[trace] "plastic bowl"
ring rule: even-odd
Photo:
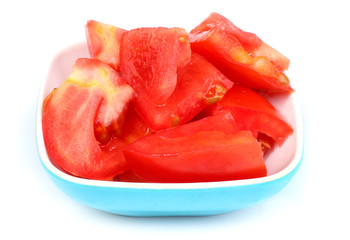
[[[53,60],[46,80],[42,84],[37,104],[36,127],[36,135],[38,150],[42,165],[53,182],[67,195],[79,202],[93,208],[117,214],[133,216],[193,216],[218,214],[232,211],[248,207],[268,198],[280,191],[290,181],[297,171],[301,163],[303,148],[303,135],[301,111],[298,107],[295,93],[290,96],[275,96],[269,99],[273,105],[277,108],[294,129],[294,134],[288,138],[282,147],[276,147],[265,159],[268,171],[268,176],[260,178],[241,180],[203,183],[138,183],[103,181],[84,179],[72,176],[61,171],[52,164],[47,154],[43,138],[42,127],[42,105],[43,101],[53,88],[58,87],[68,76],[72,70],[72,65],[78,57],[88,57],[88,51],[85,43],[78,43],[67,48],[57,54]]]

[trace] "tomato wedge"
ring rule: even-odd
[[[201,131],[218,131],[222,132],[226,134],[233,134],[239,132],[240,128],[232,114],[228,111],[226,112],[219,112],[215,115],[206,117],[199,120],[195,121],[179,126],[175,128],[162,131],[161,135],[162,137],[171,138],[182,137],[190,134],[194,134]]]
[[[163,105],[159,106],[154,104],[146,98],[135,98],[133,103],[140,116],[153,131],[156,131],[173,127],[188,122],[199,112],[208,106],[213,104],[220,100],[228,90],[232,87],[233,83],[227,78],[203,57],[193,52],[191,62],[184,67],[178,70],[178,83],[173,93]]]
[[[190,32],[190,40],[192,49],[204,56],[221,71],[234,82],[251,88],[271,92],[275,92],[290,93],[294,91],[291,87],[288,78],[283,71],[289,68],[289,60],[281,54],[265,43],[254,34],[245,32],[238,28],[228,20],[222,16],[216,13],[212,13],[208,18]]]
[[[190,61],[191,53],[188,34],[184,29],[178,28],[166,28],[161,27],[157,28],[146,28],[134,29],[123,34],[121,45],[121,50],[120,54],[121,62],[121,71],[123,78],[136,90],[136,98],[144,98],[156,105],[162,105],[168,99],[175,89],[177,81],[177,68],[185,66]]]
[[[122,35],[126,30],[107,24],[103,23],[93,20],[89,20],[86,25],[86,36],[88,47],[89,52],[91,57],[100,60],[114,68],[114,69],[119,70],[119,60],[120,46]]]
[[[253,137],[250,131],[244,131],[236,132],[237,128],[226,129],[231,124],[219,124],[215,130],[215,125],[209,125],[210,117],[198,121],[189,123],[172,129],[161,131],[149,136],[143,138],[125,147],[123,151],[125,157],[133,173],[140,178],[148,182],[202,182],[232,180],[261,177],[266,176],[267,173],[260,145],[257,140]],[[234,122],[232,116],[227,114],[221,116],[221,121]],[[220,120],[216,116],[216,121]]]
[[[137,113],[132,105],[130,105],[127,111],[124,123],[120,133],[119,138],[124,140],[127,143],[131,143],[137,140],[142,137],[146,136],[153,133],[153,132],[140,117]]]
[[[265,56],[277,67],[282,70],[287,70],[289,66],[290,60],[274,49],[262,41],[256,34],[244,31],[237,27],[233,23],[223,16],[219,14],[214,12],[199,25],[191,31],[192,33],[209,31],[212,28],[217,27],[221,30],[235,37],[243,47],[245,51],[249,54],[253,56]]]
[[[234,117],[238,125],[241,130],[250,130],[256,138],[259,132],[263,133],[272,138],[281,146],[288,137],[293,133],[293,129],[288,123],[283,120],[283,118],[275,108],[262,96],[251,89],[235,85],[228,91],[223,99],[210,109],[214,115],[215,114],[225,111],[230,111]]]
[[[133,89],[123,81],[115,70],[106,64],[98,60],[90,59],[78,59],[74,65],[73,71],[64,83],[50,94],[46,99],[43,108],[43,113],[42,122],[44,139],[47,151],[51,161],[55,162],[58,166],[71,174],[81,177],[95,179],[109,179],[117,174],[127,170],[127,165],[124,158],[121,154],[120,149],[125,144],[121,144],[118,140],[109,141],[108,147],[102,147],[95,134],[94,126],[99,125],[106,129],[111,125],[116,126],[122,114],[126,109],[128,103],[133,97]]]

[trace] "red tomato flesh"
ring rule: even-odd
[[[95,179],[108,179],[127,169],[127,165],[118,147],[102,149],[100,142],[96,139],[94,125],[98,122],[104,126],[108,126],[116,122],[133,96],[133,91],[131,87],[127,85],[111,67],[98,60],[88,59],[78,59],[74,66],[73,71],[66,81],[51,94],[48,97],[43,108],[43,115],[42,119],[44,140],[49,157],[53,161],[63,169],[72,174],[81,177]]]
[[[119,62],[120,44],[122,35],[126,30],[107,24],[103,23],[93,20],[89,20],[86,25],[86,37],[89,51],[91,58],[98,59],[109,65],[115,69],[119,71]]]
[[[262,151],[263,151],[264,155],[268,153],[273,149],[275,142],[272,138],[263,133],[259,132],[257,138],[258,142],[260,142]]]
[[[120,51],[122,77],[136,90],[136,97],[141,100],[146,99],[156,105],[161,105],[168,99],[175,89],[177,81],[177,68],[182,67],[190,61],[191,53],[188,35],[184,29],[176,28],[166,28],[160,27],[158,28],[146,28],[134,29],[123,34],[121,45],[121,53]]]
[[[252,90],[245,87],[234,85],[227,93],[223,99],[219,103],[212,107],[211,111],[215,114],[224,111],[230,111],[234,117],[238,125],[241,130],[250,130],[256,138],[259,132],[266,134],[272,138],[281,146],[284,142],[293,132],[292,127],[286,122],[282,118],[279,113],[264,97]]]
[[[163,138],[157,134],[146,137],[126,147],[123,152],[131,168],[136,175],[149,182],[197,182],[220,181],[253,178],[266,176],[266,169],[261,150],[260,145],[249,131],[242,131],[235,134],[227,134],[217,131],[203,131],[193,134],[176,138]]]
[[[182,137],[190,134],[194,134],[201,131],[218,131],[222,132],[226,134],[232,134],[237,133],[240,129],[231,113],[227,111],[228,112],[221,112],[217,114],[212,116],[208,116],[202,119],[185,124],[172,129],[163,130],[160,136],[170,138]]]
[[[254,34],[245,32],[239,29],[228,20],[219,14],[213,13],[203,22],[190,32],[190,40],[192,49],[197,52],[203,55],[223,73],[233,81],[239,84],[255,89],[264,90],[270,92],[276,92],[291,93],[293,90],[290,85],[288,77],[282,71],[288,68],[289,60],[281,54],[263,42]]]
[[[159,106],[155,105],[146,98],[135,98],[134,103],[135,108],[142,118],[152,130],[156,131],[173,127],[188,122],[199,112],[208,106],[217,102],[223,97],[227,90],[231,88],[233,83],[228,79],[211,64],[198,54],[192,54],[191,62],[184,67],[178,70],[178,83],[173,93],[163,105]]]
[[[221,121],[226,121],[228,122],[215,125],[210,125],[213,117],[210,117],[183,125],[172,129],[161,131],[149,136],[143,138],[127,146],[123,151],[125,157],[132,171],[139,177],[148,182],[199,182],[218,181],[242,179],[260,177],[266,176],[266,167],[264,162],[260,145],[249,131],[243,131],[237,132],[237,127],[232,127],[229,123],[235,124],[231,115],[223,114],[220,119],[216,116],[216,122]]]
[[[239,42],[243,47],[246,52],[250,55],[254,56],[265,56],[277,67],[282,70],[287,70],[290,62],[289,59],[262,41],[256,34],[244,31],[237,27],[233,23],[223,16],[219,14],[214,12],[209,15],[203,22],[191,31],[192,33],[199,32],[203,32],[208,31],[216,27],[230,35],[234,36]]]
[[[127,143],[131,143],[137,140],[142,137],[152,134],[153,132],[140,117],[134,109],[135,108],[131,105],[130,105],[127,111],[124,124],[121,130],[119,137],[125,141]]]

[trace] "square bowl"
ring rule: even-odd
[[[46,79],[42,84],[38,99],[36,119],[36,137],[39,156],[42,164],[52,181],[66,194],[80,203],[96,209],[122,215],[135,216],[194,216],[220,214],[248,207],[274,195],[287,185],[300,167],[303,151],[303,135],[302,118],[297,99],[296,93],[288,96],[277,96],[269,97],[269,100],[293,128],[295,132],[286,141],[282,147],[275,147],[273,151],[266,156],[265,160],[268,173],[266,177],[250,179],[229,181],[198,183],[139,183],[95,180],[85,179],[69,175],[56,168],[50,160],[45,147],[42,129],[42,104],[44,99],[54,88],[59,86],[68,76],[72,70],[72,66],[77,58],[89,56],[86,43],[78,43],[64,49],[57,54],[52,62]]]

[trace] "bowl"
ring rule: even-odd
[[[287,96],[274,96],[269,98],[270,102],[277,108],[294,129],[294,134],[288,138],[282,147],[277,147],[265,157],[268,173],[266,177],[251,179],[229,181],[198,183],[140,183],[92,180],[75,177],[65,173],[54,166],[50,160],[45,147],[42,129],[42,104],[44,99],[54,88],[59,86],[68,76],[72,70],[72,66],[78,57],[89,57],[86,43],[78,43],[64,49],[56,55],[52,62],[46,79],[42,84],[38,99],[36,119],[36,136],[38,151],[42,165],[53,182],[62,191],[73,199],[87,206],[104,211],[122,215],[135,216],[195,216],[219,214],[249,207],[270,197],[277,193],[287,185],[300,167],[303,153],[303,137],[302,118],[297,99],[297,93]]]

